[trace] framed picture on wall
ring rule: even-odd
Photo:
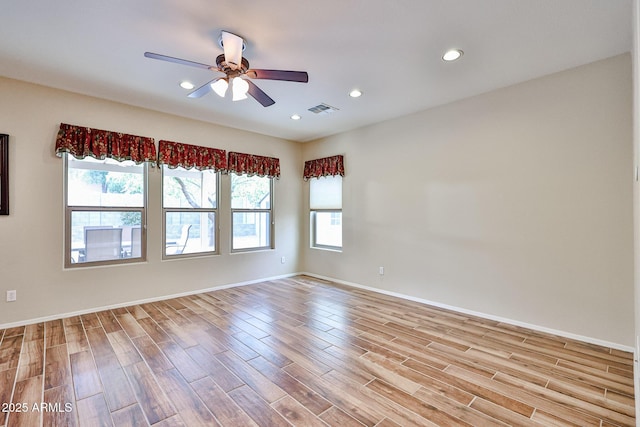
[[[8,148],[9,140],[9,136],[5,134],[0,134],[0,215],[9,215],[9,153]]]

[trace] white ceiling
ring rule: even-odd
[[[0,75],[296,141],[306,141],[418,111],[632,50],[632,0],[328,0],[314,1],[291,0],[0,0]],[[240,34],[248,44],[244,54],[252,68],[299,70],[309,72],[309,84],[261,80],[253,81],[277,102],[266,109],[251,98],[235,103],[211,93],[200,99],[191,99],[178,83],[187,79],[198,87],[221,73],[145,58],[145,50],[212,65],[222,51],[217,42],[221,29]],[[455,63],[444,63],[440,57],[447,48],[460,48],[466,53]],[[340,109],[332,114],[315,114],[306,110],[323,102]],[[350,99],[347,92],[357,87],[365,93],[360,99]],[[295,112],[303,117],[297,122],[288,117]]]

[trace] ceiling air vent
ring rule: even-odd
[[[310,108],[307,110],[316,114],[328,114],[333,113],[339,110],[338,108],[330,106],[330,105],[323,103],[322,103],[318,105]]]

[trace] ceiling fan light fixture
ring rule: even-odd
[[[235,77],[232,81],[232,92],[233,96],[232,100],[235,101],[247,99],[247,93],[249,89],[249,84],[243,79],[239,77]]]
[[[451,49],[447,51],[446,51],[442,57],[443,60],[447,62],[451,62],[456,60],[460,58],[464,53],[462,50],[458,49]]]
[[[229,84],[226,78],[220,78],[213,83],[212,82],[211,87],[214,91],[217,94],[221,97],[224,97],[227,91]]]

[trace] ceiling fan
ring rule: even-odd
[[[276,102],[249,79],[263,79],[308,83],[308,72],[298,71],[255,69],[249,69],[249,62],[241,56],[246,44],[241,37],[226,31],[222,31],[219,42],[225,52],[217,57],[215,66],[200,63],[150,52],[145,52],[144,56],[148,58],[166,61],[180,64],[224,73],[225,77],[217,77],[191,92],[187,97],[194,98],[199,98],[214,90],[219,96],[224,97],[230,86],[234,101],[247,98],[247,93],[266,108]]]

